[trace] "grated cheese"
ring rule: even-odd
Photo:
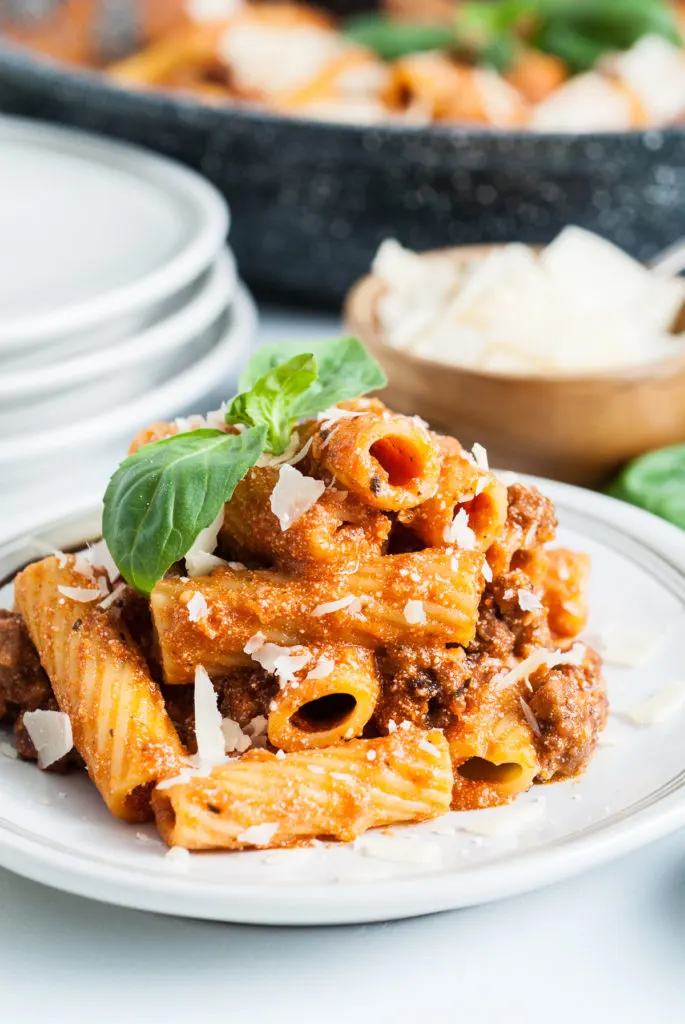
[[[525,612],[529,612],[542,609],[542,603],[538,597],[533,593],[524,589],[518,589],[517,593],[518,603],[521,610]]]
[[[419,748],[425,752],[429,753],[433,756],[440,756],[440,750],[432,743],[428,739],[423,738],[418,744]]]
[[[391,735],[397,731],[397,725],[393,718],[388,720],[388,734]]]
[[[493,574],[492,569],[487,560],[485,560],[482,569],[482,573],[484,578],[486,582],[493,582]]]
[[[257,846],[265,846],[269,844],[278,830],[279,826],[278,823],[264,823],[255,825],[249,827],[237,837],[239,842]]]
[[[58,761],[73,749],[73,739],[71,723],[68,715],[60,711],[44,710],[37,710],[25,713],[23,723],[37,752],[38,758],[38,767],[44,769]]]
[[[189,621],[194,622],[200,621],[206,617],[208,613],[208,606],[204,596],[201,592],[196,591],[186,605]]]
[[[270,497],[270,508],[278,520],[282,531],[286,531],[300,519],[318,500],[325,491],[325,485],[323,481],[308,477],[291,465],[283,464],[279,471],[279,477]]]
[[[541,736],[541,731],[540,726],[532,710],[526,701],[521,697],[519,697],[520,704],[524,715],[534,734],[539,737]]]
[[[106,610],[119,600],[126,590],[126,584],[122,582],[116,585],[110,594],[107,595],[103,600],[99,602],[98,606],[104,610]]]
[[[251,649],[249,652],[254,660],[268,673],[277,675],[280,687],[295,681],[295,674],[303,668],[311,659],[312,654],[303,647],[298,648],[278,645],[273,643],[263,643],[257,648],[252,643],[253,637],[248,643]],[[301,650],[302,654],[291,654],[295,650]]]
[[[267,743],[267,737],[268,719],[263,715],[256,715],[245,725],[244,733],[251,739],[253,747],[258,748],[264,748]]]
[[[315,774],[321,775],[325,774],[325,770],[323,766],[317,765],[306,765],[309,771]]]
[[[225,753],[242,753],[248,749],[252,743],[251,737],[245,734],[237,722],[228,717],[221,719],[221,731],[223,735]]]
[[[197,744],[197,753],[190,759],[194,766],[206,770],[225,762],[225,741],[222,729],[222,719],[218,707],[217,696],[210,678],[203,666],[197,665],[195,672],[194,700],[195,722],[195,729]]]
[[[423,600],[407,600],[403,610],[404,616],[408,624],[426,624],[426,614]]]
[[[641,726],[650,726],[662,723],[669,718],[681,713],[685,707],[685,682],[679,681],[665,686],[641,703],[632,708],[626,713],[628,718],[634,723]]]
[[[99,588],[97,589],[66,586],[59,584],[57,588],[59,592],[69,599],[75,601],[83,603],[91,602],[96,600],[102,596]]]
[[[6,742],[0,742],[0,755],[1,755],[9,759],[17,759],[19,755],[17,749],[10,744]]]
[[[437,869],[442,865],[442,857],[440,848],[438,844],[430,841],[412,840],[400,838],[396,836],[385,836],[371,833],[361,837],[355,841],[353,848],[364,856],[385,860],[395,863],[410,865],[419,867]]]
[[[285,753],[282,749],[278,749],[275,754],[276,758],[280,760],[284,760],[286,758],[286,754]]]
[[[471,449],[474,461],[477,467],[486,472],[489,470],[487,451],[484,446],[476,442]]]
[[[566,664],[579,665],[583,662],[586,651],[585,644],[577,643],[567,652],[544,650],[536,651],[522,661],[512,669],[495,680],[496,688],[502,689],[515,683],[526,679],[544,665],[550,670],[555,667]]]
[[[185,557],[186,570],[190,577],[195,577],[207,575],[214,569],[226,564],[224,560],[213,554],[217,546],[219,533],[222,527],[224,518],[224,508],[223,506],[214,521],[199,533]]]
[[[190,866],[190,851],[180,846],[172,846],[164,855],[164,860],[172,865],[176,868],[183,871],[187,871]]]
[[[322,655],[315,666],[307,674],[305,678],[308,679],[318,679],[327,678],[331,674],[335,667],[335,661],[327,656]]]
[[[411,730],[412,724],[410,721],[405,719],[400,724],[399,728],[400,728],[405,731]]]
[[[235,571],[242,571],[247,569],[246,565],[240,562],[232,561],[228,561],[228,567]]]
[[[476,546],[476,537],[474,532],[469,525],[468,514],[465,509],[460,509],[456,514],[451,524],[445,528],[443,536],[444,540],[448,543],[455,543],[461,550],[473,550]]]
[[[375,761],[377,757],[377,754],[375,750],[371,749],[371,750],[367,751],[366,756],[367,760],[371,761]]]
[[[121,575],[104,538],[91,545],[89,545],[87,554],[92,566],[98,567],[104,569],[112,585]]]
[[[266,638],[264,634],[260,631],[249,638],[243,649],[246,654],[251,655],[265,644]]]
[[[350,612],[355,612],[361,609],[361,602],[359,598],[354,595],[350,594],[337,600],[322,604],[315,607],[312,612],[312,616],[319,617],[345,608],[349,608]]]

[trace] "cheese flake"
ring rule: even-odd
[[[532,710],[525,700],[521,697],[519,697],[520,705],[525,718],[535,735],[539,737],[541,736],[541,731],[540,726]]]
[[[4,741],[0,743],[0,755],[1,755],[9,759],[17,759],[19,755],[17,749],[10,744]]]
[[[465,509],[460,509],[456,514],[451,524],[445,527],[443,538],[448,543],[453,543],[463,550],[473,550],[476,546],[476,537],[474,532],[469,525],[468,514]]]
[[[521,610],[525,612],[530,612],[542,609],[542,603],[538,597],[533,593],[524,589],[518,589],[517,594],[518,603]]]
[[[308,477],[292,466],[285,464],[279,469],[279,477],[270,497],[270,508],[278,520],[282,531],[286,531],[300,519],[318,500],[326,489],[323,481]]]
[[[73,746],[73,740],[72,729],[69,717],[64,712],[48,710],[38,710],[24,713],[23,723],[37,752],[38,758],[38,768],[45,769],[69,753]]]
[[[203,666],[197,665],[195,672],[194,702],[197,754],[190,759],[194,766],[204,770],[225,762],[225,740],[222,728],[222,721],[217,702],[217,696],[210,678]]]
[[[327,678],[331,674],[335,667],[335,661],[327,656],[321,655],[317,663],[307,674],[305,678],[308,679],[320,679]]]
[[[476,442],[472,448],[472,453],[474,461],[477,467],[486,472],[489,470],[487,451],[484,446]]]
[[[482,569],[482,573],[485,580],[488,583],[493,581],[493,574],[492,569],[487,560],[485,560]]]
[[[185,562],[187,573],[190,577],[197,577],[207,575],[214,569],[226,564],[224,560],[213,554],[217,546],[219,533],[223,524],[224,510],[223,506],[214,521],[199,533],[185,557]]]
[[[237,836],[237,840],[242,843],[257,846],[266,846],[271,842],[279,827],[278,823],[264,823],[255,825],[249,827]]]
[[[350,594],[337,600],[321,604],[315,607],[312,612],[312,616],[319,617],[347,608],[353,613],[361,610],[361,602],[359,598],[354,595]]]
[[[418,744],[419,748],[425,752],[430,754],[435,757],[440,756],[440,750],[432,743],[428,739],[423,738]]]
[[[681,681],[664,686],[648,698],[631,709],[626,713],[631,722],[641,726],[650,726],[659,724],[680,713],[685,709],[685,682]]]
[[[565,652],[554,650],[550,651],[545,649],[534,652],[509,671],[495,680],[497,689],[501,689],[526,679],[544,665],[550,670],[555,667],[567,664],[578,665],[582,664],[586,651],[585,645],[577,642],[569,651]]]
[[[432,869],[438,869],[442,863],[442,857],[439,845],[431,841],[402,839],[396,836],[385,836],[371,833],[361,837],[355,841],[353,848],[364,856],[389,861],[394,863]]]
[[[204,596],[201,592],[196,591],[186,605],[189,621],[194,622],[200,621],[206,617],[208,613],[208,606]]]
[[[266,638],[264,634],[260,631],[249,638],[243,649],[246,654],[251,655],[265,645]]]
[[[106,542],[104,538],[88,546],[88,556],[92,566],[104,569],[108,577],[111,584],[114,584],[121,574],[110,552]]]
[[[244,733],[239,724],[231,718],[227,717],[222,719],[221,724],[221,730],[224,740],[224,747],[225,753],[242,753],[248,749],[251,745],[252,741],[250,737]]]
[[[164,860],[178,870],[187,871],[190,865],[190,851],[185,848],[178,846],[172,846],[164,855]]]
[[[112,591],[103,600],[99,602],[98,606],[104,610],[106,610],[118,601],[126,591],[127,587],[125,583],[122,582],[117,584]]]
[[[423,601],[411,599],[406,602],[403,611],[404,616],[408,624],[426,624],[426,613]]]
[[[59,584],[57,588],[59,592],[69,599],[77,602],[86,603],[94,601],[102,597],[99,587],[96,589],[66,586]]]

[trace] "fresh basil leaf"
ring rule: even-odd
[[[251,426],[265,425],[267,431],[266,449],[273,454],[281,454],[287,446],[293,425],[298,418],[297,403],[317,380],[317,364],[315,358],[307,351],[270,368],[246,390],[234,398],[226,415],[226,422],[230,424],[242,423]]]
[[[342,401],[360,396],[385,386],[387,379],[381,367],[367,351],[359,340],[353,337],[345,337],[337,339],[315,342],[287,342],[264,346],[257,351],[248,364],[240,380],[240,388],[244,391],[249,390],[258,379],[285,360],[303,352],[314,354],[318,371],[318,378],[296,402],[293,411],[296,419],[311,417]]]
[[[427,21],[412,21],[396,20],[380,13],[370,12],[357,15],[348,19],[344,27],[345,35],[353,41],[373,51],[384,60],[392,61],[412,53],[434,50],[443,50],[453,48],[455,40],[453,28],[449,25],[443,25]]]
[[[645,509],[685,529],[685,445],[680,444],[651,452],[638,458],[629,464],[607,490],[610,495]]]
[[[186,554],[201,531],[212,523],[223,505],[231,496],[237,484],[257,461],[263,450],[267,428],[258,426],[234,435],[207,429],[177,435],[144,446],[122,462],[110,480],[104,499],[103,534],[113,558],[125,580],[146,596],[172,564]]]

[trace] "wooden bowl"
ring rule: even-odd
[[[390,382],[383,397],[391,408],[406,414],[418,414],[437,429],[455,435],[468,447],[477,441],[487,447],[491,464],[587,486],[599,485],[607,481],[623,463],[641,453],[685,440],[685,353],[643,366],[577,376],[518,375],[474,370],[423,359],[392,347],[386,343],[376,310],[386,285],[373,273],[359,280],[349,293],[345,305],[346,327],[362,340],[386,370]],[[433,253],[443,255],[450,253],[463,263],[498,246],[466,246]]]

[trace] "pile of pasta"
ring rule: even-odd
[[[15,579],[16,600],[62,713],[68,715],[75,745],[111,813],[130,822],[154,818],[167,844],[198,850],[291,845],[316,838],[353,839],[369,828],[416,822],[454,810],[503,805],[536,783],[571,777],[586,767],[607,714],[599,657],[574,639],[585,623],[584,589],[588,556],[545,546],[554,536],[554,509],[536,489],[513,482],[508,489],[488,467],[483,448],[468,452],[453,438],[434,434],[419,419],[391,413],[377,399],[357,399],[297,426],[285,456],[263,458],[238,485],[216,524],[207,550],[176,565],[154,586],[149,603],[120,583],[111,592],[105,568],[84,567],[79,556],[55,554],[25,568]],[[131,449],[179,431],[179,424],[157,424],[137,437]]]

